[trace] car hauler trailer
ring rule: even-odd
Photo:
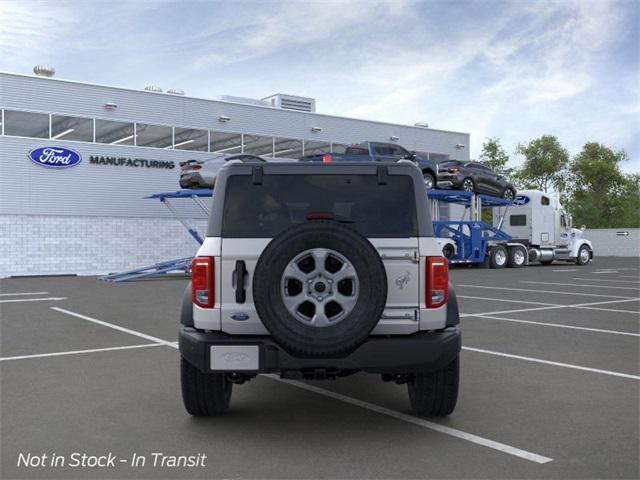
[[[495,225],[491,225],[482,220],[482,208],[489,208],[494,210],[501,207],[503,211],[503,217],[512,202],[503,198],[487,195],[455,190],[428,190],[428,195],[431,201],[431,205],[434,233],[444,243],[443,252],[444,256],[449,258],[449,264],[487,264],[492,268],[500,268],[507,267],[518,268],[527,264],[527,250],[524,244],[512,240],[511,236],[502,229],[502,221]],[[447,220],[441,219],[441,208],[445,204],[452,213]],[[451,219],[455,212],[459,213],[460,219]]]
[[[528,254],[528,261],[549,264],[555,260],[572,262],[582,265],[589,263],[593,258],[593,246],[589,240],[582,238],[585,227],[578,229],[572,227],[572,218],[565,210],[558,199],[541,191],[533,190],[520,191],[512,204],[507,208],[493,209],[493,225],[498,226],[511,237],[514,241],[526,246]]]
[[[443,252],[451,264],[488,264],[491,268],[520,267],[533,263],[550,264],[555,260],[573,262],[583,266],[593,260],[593,248],[591,242],[583,238],[584,226],[580,229],[572,228],[570,215],[565,211],[558,200],[540,191],[530,190],[520,192],[513,201],[497,197],[469,192],[446,190],[429,190],[428,195],[431,200],[434,233],[444,243]],[[491,209],[492,224],[485,223],[482,218],[482,209]],[[441,219],[441,205],[448,205],[451,213],[448,220]],[[452,219],[456,211],[461,219]]]

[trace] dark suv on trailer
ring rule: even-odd
[[[448,281],[448,264],[434,235],[422,175],[411,161],[395,163],[357,163],[323,164],[295,163],[230,163],[220,171],[213,197],[207,236],[192,264],[192,281],[184,295],[180,339],[182,390],[185,407],[193,415],[221,414],[228,407],[233,384],[241,384],[260,373],[275,373],[286,379],[320,379],[342,377],[361,371],[380,374],[384,380],[408,384],[410,403],[418,413],[443,416],[452,412],[457,400],[460,343],[459,316],[455,293]]]
[[[466,191],[486,194],[503,197],[510,200],[514,200],[516,193],[516,189],[504,176],[496,172],[482,163],[470,161],[447,160],[439,163],[438,182],[450,182],[453,189],[460,189]]]

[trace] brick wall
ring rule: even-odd
[[[21,215],[0,215],[0,276],[66,274],[93,275],[127,270],[167,260],[194,255],[199,246],[177,220],[164,218],[51,216]],[[203,235],[206,225],[206,220],[191,220],[192,226]]]

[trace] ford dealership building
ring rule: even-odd
[[[91,274],[114,272],[193,254],[198,246],[181,225],[159,201],[144,198],[152,193],[178,190],[179,162],[191,159],[206,159],[217,153],[249,153],[270,157],[298,158],[303,155],[329,151],[340,152],[349,144],[365,140],[393,142],[436,160],[469,158],[469,134],[339,117],[315,113],[315,101],[309,98],[278,94],[259,100],[230,97],[213,100],[188,97],[172,89],[165,94],[153,86],[141,91],[34,76],[0,73],[0,277],[16,275]],[[205,222],[202,212],[187,200],[179,212],[201,229]]]

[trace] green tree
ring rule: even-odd
[[[506,176],[511,176],[513,173],[513,168],[507,166],[510,159],[508,155],[502,146],[499,138],[495,137],[491,138],[487,138],[482,147],[482,151],[479,157],[480,162],[499,173]]]
[[[544,135],[539,138],[531,140],[526,144],[518,144],[516,152],[526,157],[524,163],[517,173],[517,183],[522,187],[539,189],[547,192],[552,188],[559,193],[565,189],[566,183],[566,169],[569,162],[569,152],[563,148],[556,137],[552,135]]]
[[[569,169],[569,195],[567,206],[573,217],[576,225],[584,224],[591,228],[634,227],[640,226],[640,213],[639,209],[640,201],[640,176],[636,174],[625,175],[621,172],[619,163],[628,159],[626,153],[622,150],[616,152],[609,148],[596,142],[588,142],[583,146],[581,151],[572,159]]]

